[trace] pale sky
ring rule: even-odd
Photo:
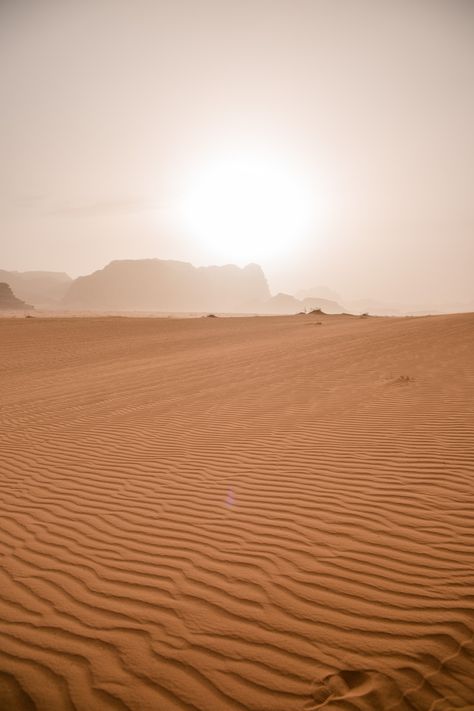
[[[63,270],[74,276],[100,268],[113,259],[154,257],[180,259],[197,264],[244,262],[234,240],[242,223],[233,221],[219,245],[211,244],[181,219],[182,206],[212,168],[245,155],[264,167],[263,176],[284,175],[289,194],[296,194],[295,213],[310,202],[310,218],[295,223],[295,234],[281,250],[273,250],[269,233],[255,260],[263,266],[273,291],[295,291],[323,284],[349,298],[368,297],[398,302],[447,303],[474,301],[474,1],[463,0],[0,0],[0,268]],[[267,231],[279,228],[281,195],[267,194],[276,209]],[[250,258],[258,240],[251,238],[247,247]],[[216,204],[222,204],[222,194],[216,191]]]

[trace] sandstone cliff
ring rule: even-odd
[[[4,282],[0,282],[0,310],[28,310],[34,308],[34,307],[18,298],[14,295],[11,288],[9,284]]]
[[[263,302],[271,296],[261,267],[252,263],[241,269],[234,265],[199,267],[184,262],[168,260],[147,259],[113,261],[103,269],[74,280],[65,295],[62,304],[66,308],[100,310],[134,310],[172,312],[201,312],[206,311],[237,312],[246,310],[245,305],[251,302]]]

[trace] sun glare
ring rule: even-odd
[[[287,170],[270,162],[246,157],[240,157],[219,161],[209,166],[196,177],[182,205],[182,216],[185,228],[207,250],[217,256],[238,261],[250,261],[288,252],[308,228],[311,220],[311,199],[308,189]]]

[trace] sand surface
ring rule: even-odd
[[[317,711],[443,711],[474,710],[474,314],[417,318],[293,317],[215,319],[37,318],[0,320],[1,446],[0,515],[0,711],[172,711]]]

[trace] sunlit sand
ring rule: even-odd
[[[175,319],[141,318],[16,318],[0,320],[1,439],[0,704],[1,711],[125,711],[179,710],[330,711],[443,711],[474,708],[473,519],[474,314],[414,318],[368,318],[317,315],[282,317]]]

